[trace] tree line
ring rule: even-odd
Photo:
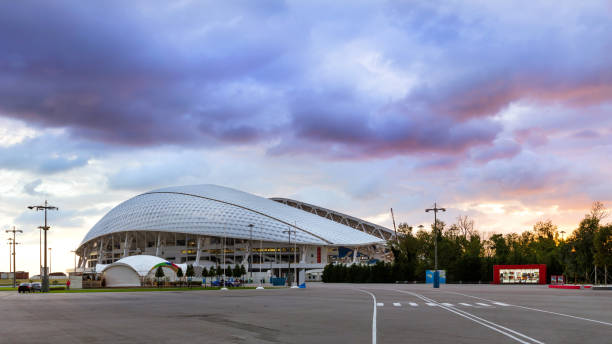
[[[537,222],[532,229],[521,233],[493,234],[485,239],[474,227],[474,221],[466,216],[460,216],[455,223],[449,226],[439,219],[430,232],[423,229],[414,232],[412,227],[405,223],[400,224],[398,228],[398,239],[387,242],[387,247],[393,254],[393,261],[389,263],[379,262],[374,265],[352,265],[330,264],[325,267],[323,274],[323,282],[384,283],[399,281],[425,281],[425,270],[434,270],[434,248],[436,237],[438,241],[438,267],[446,271],[446,280],[450,283],[490,283],[493,279],[493,265],[502,264],[547,264],[547,281],[551,275],[565,275],[568,281],[582,283],[607,282],[607,270],[612,264],[612,223],[602,224],[609,213],[601,202],[594,202],[590,212],[584,216],[576,229],[567,238],[551,220]]]

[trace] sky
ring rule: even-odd
[[[130,197],[160,187],[191,184],[219,184],[266,197],[287,197],[326,207],[393,228],[388,208],[393,207],[397,222],[428,225],[434,219],[423,211],[436,203],[447,208],[441,220],[452,224],[460,214],[473,217],[477,231],[509,233],[530,230],[537,221],[550,219],[566,233],[574,229],[595,200],[612,204],[612,20],[611,1],[223,1],[91,1],[3,1],[0,7],[0,226],[24,230],[17,237],[17,269],[38,273],[39,229],[44,215],[26,208],[47,201],[60,209],[49,214],[52,270],[62,271],[73,266],[73,253],[89,229],[109,210]],[[0,271],[8,271],[9,251],[4,239],[0,251]]]

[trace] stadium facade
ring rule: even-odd
[[[384,244],[395,233],[388,229],[351,216],[309,204],[283,198],[269,199],[233,189],[215,185],[193,185],[163,188],[138,195],[120,204],[111,210],[88,232],[77,250],[79,258],[79,270],[86,272],[111,264],[123,258],[135,255],[148,255],[155,256],[176,264],[192,264],[197,267],[226,266],[244,265],[248,271],[264,273],[268,276],[286,276],[289,271],[296,268],[303,272],[310,269],[320,269],[330,262],[357,263],[388,259],[389,255]]]

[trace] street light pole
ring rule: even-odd
[[[439,283],[438,260],[437,248],[438,240],[438,233],[437,212],[440,211],[444,212],[447,210],[444,208],[438,208],[436,203],[434,203],[434,207],[424,210],[427,212],[434,211],[434,239],[435,240],[434,245],[434,258],[435,262],[434,267],[434,279],[433,288],[439,288]]]
[[[77,250],[74,250],[69,252],[74,253],[74,263],[73,276],[76,276],[76,258]]]
[[[48,248],[49,254],[49,273],[52,273],[52,248]]]
[[[295,235],[296,233],[296,231],[295,230],[291,230],[290,226],[289,229],[282,232],[284,233],[288,233],[288,241],[289,249],[291,246],[291,235],[292,231]],[[289,255],[288,260],[288,278],[291,273],[291,259]],[[287,280],[289,283],[289,278]]]
[[[57,207],[49,205],[46,199],[44,205],[34,206],[28,206],[28,209],[39,211],[40,210],[44,210],[44,227],[38,227],[44,230],[44,260],[43,275],[42,292],[49,292],[49,278],[47,268],[47,232],[49,229],[47,222],[47,210],[58,210]]]
[[[16,253],[15,249],[16,241],[16,233],[23,233],[23,231],[21,230],[16,230],[14,226],[12,230],[6,230],[6,233],[13,233],[12,243],[13,245],[12,255],[13,261],[13,288],[17,287],[16,286]]]
[[[447,210],[444,208],[438,208],[436,203],[434,203],[434,208],[430,208],[425,210],[427,212],[433,211],[434,213],[434,224],[435,244],[435,264],[434,269],[437,270],[438,268],[437,243],[438,239],[438,234],[437,227],[438,229],[437,218],[437,212],[440,211],[444,212]]]
[[[254,225],[253,224],[249,224],[248,226],[250,229],[249,252],[248,250],[248,261],[247,261],[249,273],[249,282],[253,281],[252,280],[252,248],[251,250],[252,244],[252,233]]]

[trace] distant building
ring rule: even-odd
[[[16,279],[29,279],[29,272],[21,271],[17,271],[16,274]],[[13,272],[0,272],[0,279],[13,279]]]

